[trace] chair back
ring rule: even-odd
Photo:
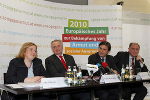
[[[6,73],[3,73],[4,80],[4,84],[6,84]]]

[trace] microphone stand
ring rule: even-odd
[[[105,67],[109,70],[110,74],[115,74],[109,66]]]
[[[91,80],[93,80],[93,71],[92,70],[90,71],[91,75]]]
[[[103,74],[102,70],[101,69],[100,67],[99,70],[99,74],[100,72],[99,81],[100,81]]]

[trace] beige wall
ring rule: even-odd
[[[150,14],[150,0],[88,0],[88,4],[91,5],[114,5],[118,2],[120,1],[124,1],[123,10],[128,11],[132,11],[139,12],[143,13]]]

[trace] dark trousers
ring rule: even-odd
[[[95,91],[95,96],[99,98],[101,100],[119,100],[119,92],[120,94],[119,89],[118,87],[114,88],[110,87],[112,88],[102,88],[98,90]]]
[[[136,85],[127,86],[125,87],[124,85],[122,93],[122,98],[125,100],[131,100],[131,94],[135,93],[135,95],[133,99],[134,100],[144,100],[144,96],[145,97],[147,93],[147,89],[144,85],[143,87],[143,84],[137,84],[139,85],[134,84]]]
[[[88,92],[82,92],[84,93],[79,93],[69,94],[65,94],[59,95],[59,99],[57,100],[90,100],[90,93]]]
[[[3,92],[1,98],[1,100],[28,100],[28,95],[15,95],[11,93],[4,91]],[[40,94],[33,94],[33,100],[51,100],[49,96],[50,95]]]
[[[1,96],[1,100],[14,100],[14,94],[8,93],[10,92],[3,91]]]

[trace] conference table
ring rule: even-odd
[[[125,81],[110,83],[106,83],[100,84],[99,82],[92,80],[90,80],[85,83],[81,85],[75,86],[60,87],[54,88],[43,88],[39,87],[27,88],[20,88],[16,89],[9,86],[6,85],[8,84],[0,84],[0,89],[4,90],[11,93],[15,95],[19,95],[26,94],[28,95],[28,100],[32,100],[32,95],[38,93],[55,93],[59,94],[60,93],[64,93],[79,92],[83,91],[87,90],[85,91],[90,91],[91,93],[91,100],[94,100],[94,90],[98,88],[112,86],[112,87],[116,86],[121,87],[123,85],[133,84],[139,82],[150,82],[150,79],[147,79],[143,80],[139,80],[129,81]]]

